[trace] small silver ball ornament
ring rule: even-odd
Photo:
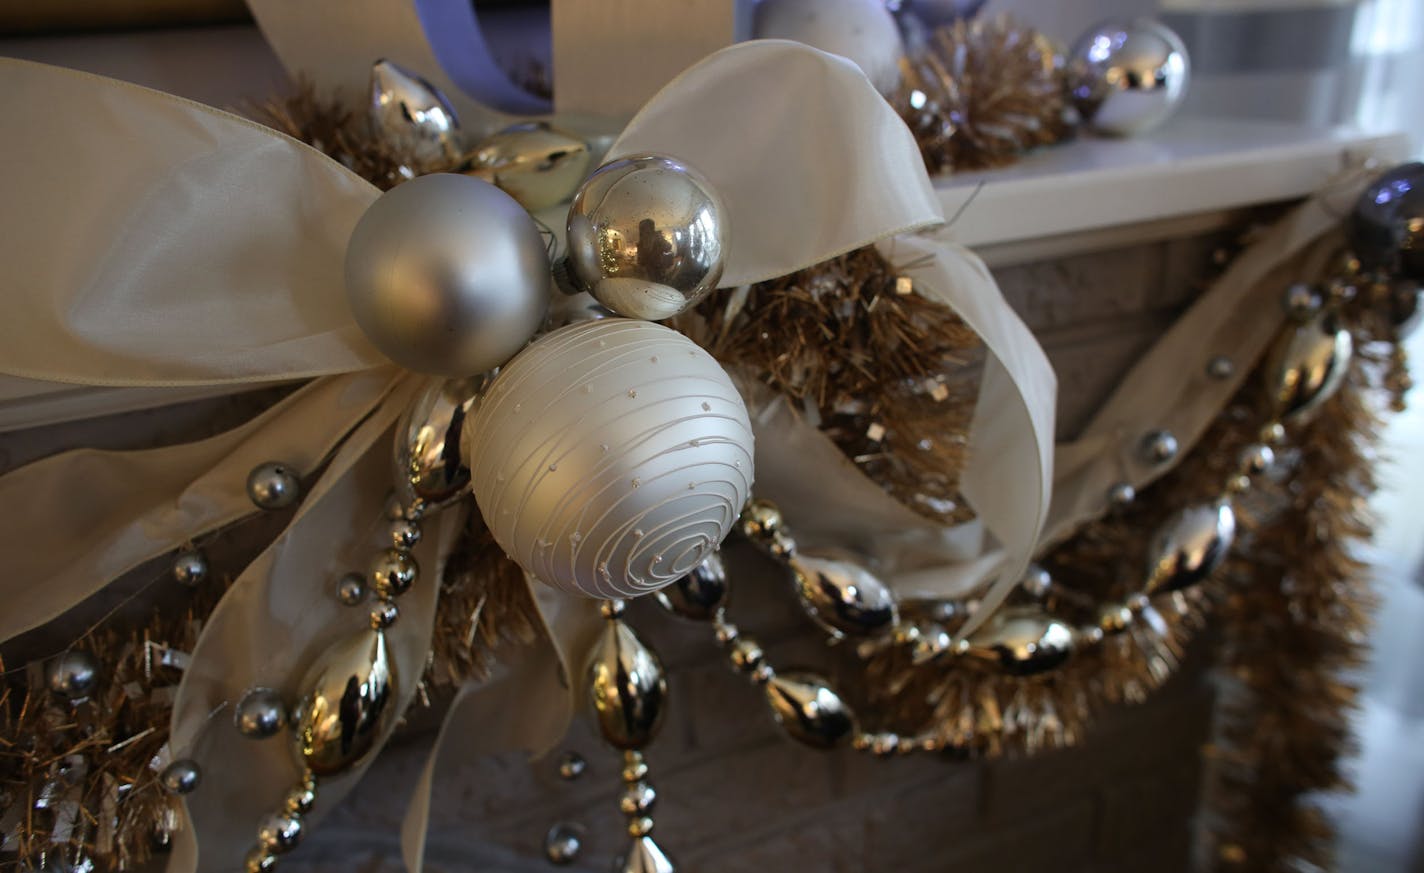
[[[574,751],[567,751],[560,757],[557,768],[560,778],[567,780],[574,780],[583,775],[587,768],[586,758]]]
[[[479,178],[453,174],[429,174],[397,186],[376,200],[358,222],[348,243],[345,268],[347,295],[355,320],[376,347],[396,363],[415,371],[460,378],[486,372],[511,358],[541,326],[547,308],[551,278],[544,240],[529,214],[509,195]]]
[[[1048,595],[1053,586],[1052,575],[1043,567],[1037,563],[1029,565],[1020,584],[1025,593],[1036,599],[1040,599]]]
[[[296,502],[300,495],[300,482],[295,472],[289,467],[279,462],[266,462],[254,468],[249,474],[246,485],[247,495],[254,505],[263,510],[272,511],[288,508]]]
[[[271,688],[259,687],[248,690],[238,702],[234,711],[234,723],[238,731],[245,737],[252,739],[263,739],[273,736],[285,726],[287,718],[286,708],[278,692]]]
[[[257,836],[258,844],[267,851],[276,854],[281,854],[291,851],[299,844],[303,835],[303,821],[299,813],[285,811],[269,814],[259,825]]]
[[[610,310],[627,317],[656,321],[669,318],[690,308],[717,286],[725,262],[726,212],[718,195],[696,171],[668,157],[645,156],[615,160],[602,166],[585,182],[572,202],[567,221],[567,273],[576,290],[585,291]]]
[[[196,762],[190,759],[177,759],[168,764],[160,774],[160,782],[166,792],[172,795],[183,795],[190,794],[198,788],[201,782],[202,776],[200,767]]]
[[[357,606],[365,601],[367,594],[367,589],[365,577],[358,573],[346,573],[338,580],[337,589],[337,598],[344,606]]]
[[[401,595],[408,591],[417,579],[419,574],[419,568],[414,557],[405,551],[392,548],[380,553],[373,561],[369,571],[372,589],[378,597],[385,598]]]
[[[571,864],[578,858],[582,851],[581,828],[567,823],[558,823],[549,829],[545,836],[544,845],[545,856],[553,864],[560,866]]]
[[[392,547],[400,551],[408,551],[414,548],[421,540],[422,530],[416,522],[404,519],[392,521],[388,529]]]
[[[81,650],[71,650],[59,655],[51,660],[47,666],[46,673],[47,685],[52,692],[70,700],[79,700],[88,696],[97,685],[99,665],[96,659],[91,653]]]
[[[1179,442],[1172,432],[1165,430],[1157,430],[1149,433],[1143,438],[1140,447],[1141,456],[1148,463],[1156,465],[1166,464],[1174,460],[1178,455],[1180,448]]]
[[[1109,20],[1092,27],[1074,44],[1066,66],[1069,97],[1088,126],[1098,133],[1114,136],[1131,136],[1151,130],[1163,124],[1185,97],[1190,77],[1190,64],[1186,48],[1174,31],[1157,21],[1143,18],[1132,20]]]
[[[1235,362],[1227,355],[1217,355],[1210,359],[1207,365],[1207,374],[1214,380],[1223,381],[1231,378],[1235,372]]]
[[[195,549],[189,549],[178,553],[174,560],[171,572],[175,580],[184,587],[195,588],[203,584],[209,577],[209,565],[203,553]]]

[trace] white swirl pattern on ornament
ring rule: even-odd
[[[603,319],[574,324],[543,337],[514,358],[495,381],[466,427],[474,490],[478,505],[496,540],[517,563],[541,581],[571,592],[599,598],[627,598],[649,593],[677,580],[702,561],[727,535],[749,493],[753,479],[753,435],[744,402],[721,366],[696,344],[666,326],[630,319]]]

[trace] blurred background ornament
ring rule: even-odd
[[[540,122],[528,122],[511,126],[481,141],[466,157],[462,171],[498,186],[532,213],[564,202],[572,196],[586,176],[591,162],[590,148],[584,140]]]
[[[726,373],[714,359],[682,334],[652,323],[626,319],[606,319],[569,325],[539,339],[502,369],[467,425],[465,441],[476,500],[495,540],[521,566],[539,580],[572,593],[601,598],[633,597],[675,582],[714,552],[730,529],[748,495],[753,477],[752,432],[745,405]]]
[[[1149,545],[1146,582],[1143,590],[1150,595],[1183,590],[1206,580],[1225,559],[1233,544],[1236,531],[1236,518],[1230,503],[1223,501],[1185,507],[1173,515],[1161,526]]]
[[[1071,627],[1046,612],[1038,605],[1002,607],[981,627],[969,637],[969,654],[995,666],[1007,675],[1022,677],[1035,675],[1057,669],[1068,661],[1074,650],[1074,634]]]
[[[603,165],[584,183],[573,200],[567,220],[568,255],[564,269],[573,290],[586,292],[612,311],[628,317],[656,321],[672,317],[694,305],[716,287],[725,264],[726,213],[719,197],[699,173],[674,159],[657,155],[618,159]]]
[[[395,362],[414,371],[465,378],[485,372],[511,358],[541,326],[547,306],[550,278],[544,239],[526,211],[513,198],[486,182],[458,174],[431,174],[402,184],[380,196],[366,211],[352,233],[346,256],[346,287],[354,318],[374,345]]]
[[[1146,18],[1105,21],[1087,30],[1074,45],[1068,56],[1067,75],[1069,94],[1084,122],[1097,133],[1115,136],[1130,136],[1146,132],[1163,124],[1185,97],[1190,82],[1190,64],[1186,48],[1176,33],[1160,22]]]
[[[957,21],[974,17],[984,6],[988,0],[904,0],[900,7],[901,11],[915,16],[919,21],[932,29],[952,24]]]
[[[1015,162],[1026,150],[1060,141],[1070,134],[1065,94],[1063,64],[1057,48],[1043,34],[1005,14],[989,19],[958,20],[925,36],[924,46],[903,61],[903,77],[891,101],[916,137],[928,170],[933,174],[990,168]]]
[[[882,0],[763,0],[757,5],[753,27],[754,38],[794,40],[849,59],[860,67],[872,84],[883,94],[893,92],[899,80],[899,65],[904,49],[898,25]]]
[[[1366,267],[1418,281],[1424,281],[1424,163],[1410,162],[1395,167],[1381,175],[1367,186],[1356,201],[1349,225],[1350,237],[1356,254]]]
[[[391,61],[383,59],[373,64],[370,80],[369,111],[373,132],[421,163],[457,160],[462,149],[460,126],[456,113],[440,90],[415,73]]]

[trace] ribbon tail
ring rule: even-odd
[[[0,500],[7,506],[25,506],[0,527],[0,546],[11,558],[10,572],[21,578],[45,580],[43,585],[15,586],[0,617],[0,640],[8,639],[60,616],[129,571],[188,542],[256,511],[246,494],[245,481],[253,466],[278,460],[303,475],[311,473],[363,418],[383,401],[391,387],[393,369],[319,379],[239,427],[201,441],[141,451],[74,450],[37,461],[0,478]]]
[[[289,736],[267,742],[248,741],[231,726],[232,707],[247,689],[260,686],[280,690],[284,700],[295,701],[302,690],[297,687],[308,666],[336,640],[367,627],[367,612],[343,607],[333,595],[333,581],[353,567],[362,567],[385,542],[382,504],[391,484],[390,442],[394,423],[420,383],[404,376],[383,402],[343,444],[287,529],[242,572],[209,618],[179,686],[172,715],[170,748],[175,756],[192,756],[203,768],[210,788],[185,797],[186,820],[167,869],[173,873],[238,865],[252,843],[260,816],[275,809],[299,775]],[[402,713],[413,698],[428,652],[439,585],[441,549],[453,542],[459,526],[458,512],[432,518],[415,555],[424,577],[400,602],[401,619],[387,631],[396,679],[395,713]],[[333,807],[365,771],[363,766],[320,782],[317,815]]]
[[[886,257],[913,280],[918,292],[951,308],[980,336],[989,352],[969,436],[969,459],[960,490],[1003,550],[1003,560],[992,569],[994,580],[981,600],[979,609],[959,633],[966,636],[987,619],[1017,583],[1032,556],[1045,521],[1052,492],[1056,375],[1036,339],[1003,297],[987,268],[971,252],[952,244],[921,237],[900,237],[881,246]],[[930,583],[926,574],[917,574],[917,583]],[[934,591],[912,592],[934,596]]]
[[[710,55],[678,76],[647,102],[611,148],[608,159],[652,153],[682,160],[705,175],[724,201],[729,229],[728,260],[720,285],[730,288],[788,274],[891,236],[940,225],[944,219],[912,134],[854,63],[795,42],[760,40],[734,45]]]
[[[595,602],[560,592],[528,578],[546,635],[501,667],[500,674],[486,683],[465,685],[452,702],[404,816],[401,833],[404,861],[409,873],[421,873],[423,868],[431,795],[436,775],[459,761],[518,748],[537,758],[554,748],[566,733],[581,696],[582,659],[594,643],[603,624]]]

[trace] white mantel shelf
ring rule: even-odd
[[[1205,231],[1237,208],[1301,198],[1320,188],[1347,160],[1373,157],[1385,164],[1402,160],[1409,151],[1406,137],[1251,122],[1181,118],[1150,137],[1124,140],[1083,139],[1032,153],[1010,168],[947,178],[937,185],[946,216],[960,215],[943,234],[980,252],[992,266]],[[231,386],[187,389],[118,389],[55,385],[0,376],[0,432],[150,407],[231,392]]]
[[[980,251],[991,264],[1044,256],[1046,241],[1074,239],[1074,245],[1050,247],[1083,250],[1092,238],[1121,245],[1169,235],[1182,223],[1240,208],[1301,198],[1319,189],[1349,161],[1373,157],[1385,165],[1404,159],[1410,147],[1406,136],[1395,134],[1369,134],[1347,129],[1321,129],[1281,123],[1182,117],[1148,136],[1126,139],[1085,138],[1032,152],[1016,164],[1002,169],[946,177],[936,185],[945,214],[956,218],[944,236]]]

